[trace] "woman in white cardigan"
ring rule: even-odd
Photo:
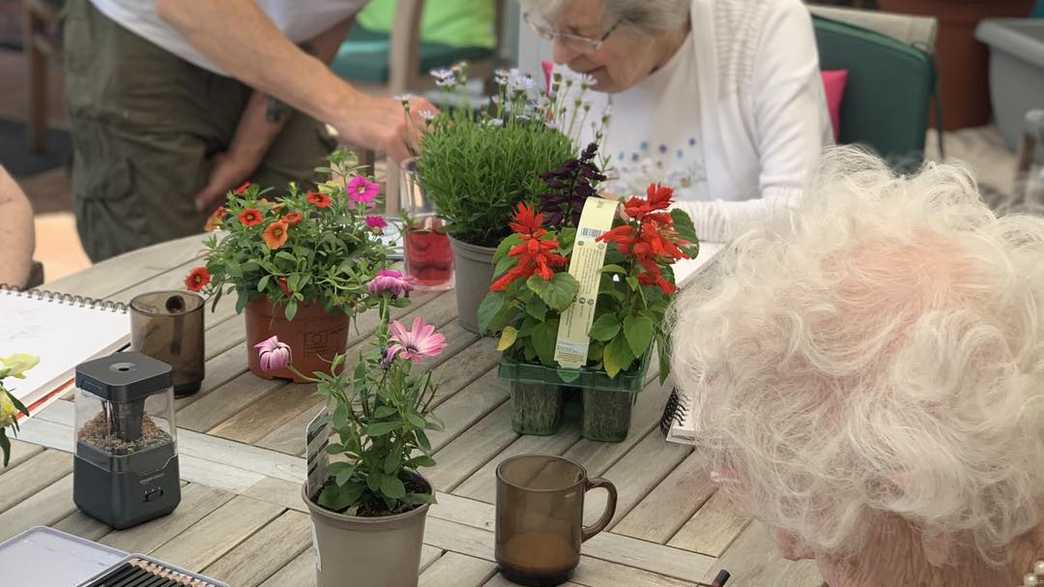
[[[553,56],[559,72],[589,75],[593,90],[583,97],[593,106],[589,121],[606,108],[612,111],[602,151],[611,161],[609,192],[623,195],[643,192],[647,183],[658,181],[675,187],[680,206],[691,214],[701,239],[723,243],[768,220],[788,214],[824,147],[833,143],[810,14],[800,0],[525,0],[527,20],[536,32],[553,43]],[[584,143],[593,139],[595,130],[589,123],[582,130]]]

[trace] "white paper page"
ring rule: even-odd
[[[25,379],[8,378],[4,385],[16,397],[28,406],[59,384],[72,377],[76,366],[84,361],[115,351],[129,340],[130,318],[124,311],[85,306],[66,301],[41,299],[11,292],[0,292],[0,357],[18,353],[34,355],[39,358],[39,364],[27,373]]]

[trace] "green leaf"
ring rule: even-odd
[[[517,234],[511,234],[511,235],[502,240],[499,244],[493,258],[494,263],[498,263],[504,258],[505,258],[510,249],[521,243],[521,236]]]
[[[291,291],[300,291],[301,274],[297,273],[292,273],[289,277],[287,281],[288,287]]]
[[[298,308],[298,302],[295,300],[290,300],[286,305],[285,312],[285,316],[288,321],[292,321],[296,315]]]
[[[601,314],[593,323],[590,330],[589,335],[593,340],[604,342],[612,340],[620,330],[621,326],[617,315],[612,313]]]
[[[498,352],[503,352],[509,349],[514,344],[517,339],[518,332],[513,326],[506,326],[503,330],[497,346]]]
[[[640,285],[636,277],[632,276],[627,276],[626,281],[632,290],[636,291],[640,289]]]
[[[0,451],[3,455],[3,466],[7,467],[9,463],[11,448],[11,444],[6,434],[6,430],[0,427]]]
[[[436,462],[433,458],[427,455],[420,455],[410,459],[407,464],[411,468],[426,467],[430,467],[435,466]]]
[[[492,292],[486,294],[479,306],[478,311],[478,318],[480,330],[483,334],[491,334],[500,330],[496,326],[497,318],[504,308],[507,301],[506,296],[500,292]]]
[[[384,472],[389,475],[393,475],[398,472],[400,466],[402,461],[402,451],[396,446],[389,451],[384,463]]]
[[[517,264],[517,259],[514,257],[503,257],[496,264],[492,279],[495,280],[501,276]]]
[[[623,327],[623,331],[632,353],[636,357],[642,356],[648,349],[652,341],[655,330],[655,326],[653,320],[646,316],[641,315],[637,316],[627,316],[624,320]]]
[[[418,414],[414,413],[409,413],[406,417],[407,421],[414,427],[419,429],[423,429],[427,427],[428,423],[425,419]]]
[[[554,354],[557,338],[559,320],[553,320],[536,325],[530,338],[534,349],[540,360],[545,365],[550,366],[554,366]]]
[[[352,464],[344,462],[332,463],[329,470],[330,475],[335,477],[335,481],[337,484],[342,486],[348,483],[355,471],[356,466]]]
[[[374,417],[381,419],[394,415],[398,413],[398,409],[392,406],[383,405],[385,406],[378,406],[374,412]]]
[[[344,452],[347,448],[342,444],[336,443],[332,443],[327,446],[326,451],[329,454],[338,454]]]
[[[427,451],[431,451],[431,445],[429,440],[426,434],[423,430],[417,430],[415,433],[418,445],[422,450]]]
[[[676,208],[670,212],[672,218],[675,231],[681,238],[694,245],[698,243],[698,238],[692,221],[688,214],[682,210]]]
[[[402,502],[412,505],[422,505],[426,504],[430,505],[436,503],[435,496],[430,493],[411,493],[401,499]]]
[[[559,312],[563,312],[572,304],[576,297],[580,285],[570,273],[561,272],[555,274],[551,281],[545,281],[535,274],[527,280],[527,287],[536,294],[551,308]]]
[[[235,309],[237,314],[242,313],[248,304],[249,300],[247,296],[240,293],[237,298]]]
[[[362,495],[365,489],[365,485],[358,483],[350,483],[344,486],[332,485],[327,485],[320,494],[318,501],[319,505],[327,509],[335,511],[342,511],[354,505]]]
[[[531,296],[527,302],[525,308],[526,313],[530,316],[539,321],[543,321],[545,320],[548,309],[547,305],[537,296]]]
[[[558,231],[558,238],[560,245],[560,249],[564,251],[570,251],[572,248],[575,240],[576,232],[576,227],[564,227]]]
[[[370,437],[377,437],[382,436],[399,429],[401,425],[400,422],[377,422],[366,425],[365,434]]]
[[[621,371],[629,367],[635,358],[626,339],[626,336],[621,334],[612,340],[605,348],[603,355],[603,363],[607,373],[610,378],[614,378]]]
[[[257,292],[263,292],[266,288],[269,282],[271,276],[268,274],[264,274],[259,280],[257,286]]]
[[[395,499],[400,499],[406,496],[406,490],[404,484],[397,477],[391,476],[384,476],[381,481],[380,489],[382,493],[388,497]]]
[[[615,264],[608,264],[601,269],[602,273],[613,274],[627,274],[628,272],[626,269],[619,265]]]

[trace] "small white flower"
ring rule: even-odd
[[[444,80],[453,78],[454,74],[453,70],[446,68],[442,68],[438,69],[434,69],[430,71],[431,75],[438,80]]]
[[[502,127],[504,123],[503,119],[494,118],[488,119],[484,121],[484,125],[491,127]]]
[[[436,112],[426,109],[419,111],[420,116],[426,121],[430,121],[434,119],[436,115]]]

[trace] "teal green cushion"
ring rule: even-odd
[[[906,168],[919,166],[922,160],[929,118],[929,109],[936,82],[934,65],[930,55],[913,47],[866,29],[814,16],[815,31],[822,70],[849,70],[840,116],[840,144],[861,144],[870,147],[898,166]]]
[[[389,80],[390,34],[369,30],[356,25],[340,48],[330,68],[341,77],[353,81],[369,83],[385,83]],[[493,51],[485,48],[459,48],[437,43],[422,42],[420,46],[420,64],[419,73],[424,74],[433,69],[450,66],[461,61],[474,61],[488,58],[493,55]]]

